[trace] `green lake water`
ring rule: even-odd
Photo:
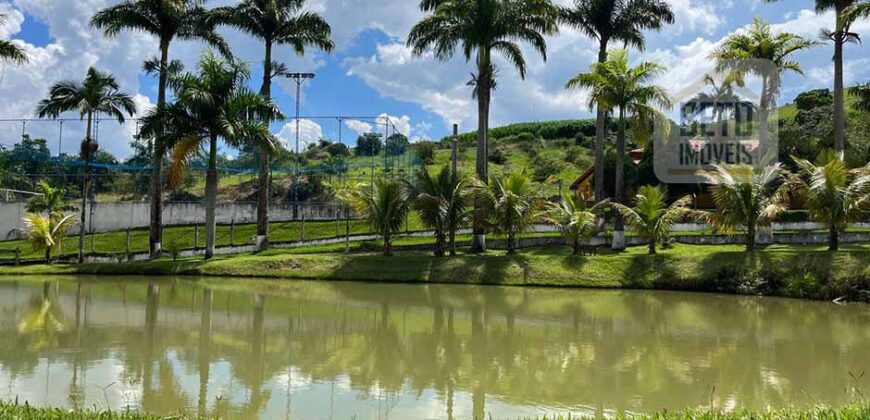
[[[232,418],[370,419],[479,418],[508,418],[547,413],[605,414],[709,406],[719,409],[839,405],[858,401],[860,391],[869,396],[870,380],[860,375],[870,369],[870,305],[845,305],[784,299],[650,291],[620,291],[362,283],[249,280],[161,280],[81,277],[59,280],[28,279],[0,281],[0,398],[61,407],[131,409],[163,414],[185,413]]]

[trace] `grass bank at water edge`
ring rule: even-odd
[[[513,257],[497,251],[482,255],[459,255],[455,257],[435,258],[424,252],[403,252],[389,258],[376,253],[284,253],[270,250],[269,255],[242,255],[222,257],[207,261],[196,259],[173,261],[167,259],[139,263],[0,267],[0,275],[100,274],[105,275],[177,275],[398,282],[419,283],[452,283],[578,287],[660,289],[767,295],[826,300],[841,298],[852,301],[870,301],[870,246],[849,246],[838,252],[828,252],[824,247],[775,245],[748,254],[741,246],[701,246],[680,244],[657,255],[646,255],[645,247],[635,247],[621,253],[606,253],[594,256],[572,256],[565,247],[526,248]]]
[[[812,420],[847,420],[870,419],[870,407],[858,405],[839,408],[829,408],[823,407],[805,410],[790,409],[755,412],[738,410],[729,412],[695,410],[665,411],[641,414],[616,414],[615,419],[650,420],[696,420],[782,420],[789,419]],[[168,420],[188,420],[209,419],[203,417],[182,415],[160,416],[128,411],[70,410],[58,408],[39,408],[27,404],[5,403],[0,402],[0,418],[5,419],[28,420]],[[520,420],[578,420],[594,418],[580,415],[555,415],[535,418],[528,418]]]

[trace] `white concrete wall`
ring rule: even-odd
[[[98,232],[125,230],[129,228],[146,228],[149,224],[149,204],[145,202],[114,202],[112,203],[94,203],[91,207],[89,229]],[[338,203],[306,203],[299,205],[294,215],[294,204],[272,205],[269,210],[270,220],[278,222],[304,219],[308,220],[334,220],[337,214],[343,214]],[[164,204],[163,215],[164,226],[204,223],[205,215],[205,207],[202,203],[173,202]],[[25,202],[0,202],[0,240],[8,239],[23,228]],[[228,224],[232,221],[241,224],[256,222],[256,203],[230,203],[228,204],[219,204],[216,209],[217,224]],[[77,226],[70,231],[78,232]]]

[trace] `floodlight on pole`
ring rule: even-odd
[[[316,78],[314,73],[292,73],[285,73],[284,76],[295,81],[297,85],[296,92],[295,115],[295,149],[294,190],[294,200],[298,202],[298,192],[299,162],[300,118],[300,106],[301,86],[305,80]]]

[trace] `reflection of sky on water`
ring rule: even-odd
[[[714,405],[724,408],[806,405],[816,401],[837,405],[851,400],[844,390],[852,384],[847,372],[863,372],[868,366],[870,306],[859,305],[843,307],[821,302],[660,292],[634,292],[306,282],[270,283],[257,295],[194,282],[103,282],[0,282],[0,374],[0,398],[53,406],[144,410],[165,414],[184,412],[244,418],[371,419],[470,418],[481,412],[496,419],[559,412],[594,414],[617,410],[642,411]]]

